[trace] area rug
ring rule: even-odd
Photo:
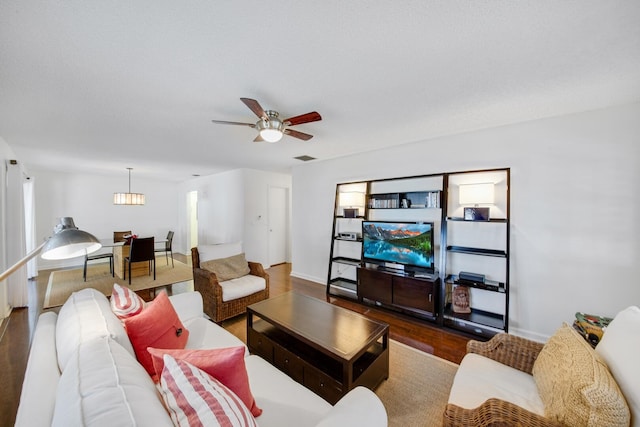
[[[154,275],[133,277],[131,285],[128,284],[128,279],[124,280],[117,276],[111,277],[108,263],[93,264],[88,266],[86,283],[83,279],[83,268],[54,271],[50,275],[44,301],[44,309],[62,305],[72,293],[85,288],[95,288],[109,297],[114,283],[129,287],[135,291],[138,291],[171,285],[191,280],[193,279],[192,267],[175,260],[173,269],[170,263],[166,264],[164,256],[156,260],[156,281],[152,280]]]
[[[448,399],[449,394],[458,365],[390,339],[390,366],[389,378],[378,387],[375,392],[382,401],[387,411],[390,427],[420,426],[431,427],[442,427],[442,418]]]

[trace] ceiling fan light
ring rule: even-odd
[[[268,128],[260,130],[260,135],[265,141],[273,143],[278,141],[282,139],[283,135],[282,131],[278,129],[273,129]]]

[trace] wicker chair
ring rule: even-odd
[[[262,277],[265,279],[266,285],[263,290],[250,295],[225,302],[222,298],[222,289],[215,274],[213,272],[200,268],[200,256],[197,246],[191,249],[192,257],[194,284],[194,290],[200,292],[203,298],[203,306],[204,311],[214,322],[219,323],[227,319],[246,313],[247,306],[266,299],[269,297],[269,277],[260,263],[252,262],[248,262],[251,275]]]
[[[445,410],[443,422],[444,426],[559,426],[555,422],[526,410],[512,403],[497,399],[489,399],[475,409],[465,409],[449,403]],[[467,353],[476,353],[529,374],[531,374],[535,360],[542,349],[543,344],[508,334],[498,334],[487,342],[471,341],[467,342]]]

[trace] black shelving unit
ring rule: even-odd
[[[501,168],[383,179],[337,184],[326,295],[345,297],[391,309],[401,309],[410,315],[477,336],[489,338],[497,333],[508,331],[509,309],[509,286],[510,168]],[[430,282],[427,292],[418,277],[402,277],[392,274],[385,275],[378,271],[372,275],[369,267],[362,262],[362,236],[346,238],[340,236],[346,223],[354,231],[361,231],[362,220],[385,221],[432,221],[441,234],[435,248],[437,272]],[[482,221],[465,220],[458,196],[462,185],[489,182],[497,177],[504,180],[494,183],[498,200],[490,210],[490,217]],[[456,313],[452,308],[451,294],[454,286],[467,286],[471,293],[488,293],[490,301],[494,295],[497,300],[483,306],[483,298],[470,298],[471,313]],[[341,191],[357,186],[363,194],[364,206],[360,206],[356,217],[345,217],[339,203]],[[480,274],[488,273],[486,281],[474,283],[462,282],[456,276],[459,271],[453,271],[461,262],[459,257],[473,259],[463,271],[475,271]],[[475,238],[460,242],[453,238],[469,224],[474,224],[468,234],[476,234]],[[492,227],[499,230],[504,239],[498,247],[492,247],[481,238],[485,235],[492,244],[501,237],[491,234]],[[450,257],[456,257],[456,262],[451,261]],[[495,262],[502,263],[496,269]],[[477,259],[487,259],[486,263]]]
[[[447,272],[441,297],[443,301],[442,314],[443,325],[475,335],[489,338],[498,333],[508,332],[509,294],[510,203],[510,169],[483,170],[451,174],[447,177],[447,197],[453,197],[456,185],[454,181],[463,182],[468,176],[483,176],[483,174],[497,174],[505,177],[499,188],[503,190],[497,195],[502,207],[499,214],[505,216],[481,221],[470,221],[461,216],[455,216],[448,212],[443,227],[443,242],[448,242],[443,247],[443,271]],[[450,243],[452,239],[451,234],[456,227],[464,227],[463,223],[474,226],[476,232],[483,227],[499,227],[500,236],[504,237],[499,248],[493,247],[483,247]],[[493,259],[493,273],[501,275],[499,279],[491,278],[477,282],[458,280],[457,271],[453,271],[451,259],[454,254],[462,258],[455,265],[488,265],[477,258]],[[472,297],[470,303],[471,313],[456,313],[452,307],[453,288],[457,286],[464,286],[470,289],[470,294],[474,293],[483,300],[491,301],[495,307],[499,306],[500,310],[491,311],[483,307],[476,308]],[[483,275],[486,271],[473,271]]]
[[[356,270],[361,264],[361,251],[362,239],[358,237],[354,238],[341,237],[339,233],[347,231],[357,234],[361,232],[361,221],[366,218],[367,210],[366,205],[357,207],[359,215],[352,217],[344,217],[344,207],[339,206],[341,190],[348,189],[352,192],[361,192],[363,201],[368,191],[368,182],[351,183],[339,184],[336,187],[331,247],[327,283],[327,294],[355,299],[357,298],[357,274]]]

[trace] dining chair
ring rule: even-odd
[[[83,278],[86,283],[87,269],[87,265],[88,261],[90,261],[107,258],[109,259],[110,272],[114,278],[114,259],[113,252],[108,252],[104,253],[95,253],[91,255],[85,255],[84,261],[83,272]]]
[[[166,262],[168,266],[168,256],[169,252],[171,254],[172,262],[172,267],[174,267],[174,261],[172,251],[172,240],[174,235],[174,231],[169,231],[167,235],[166,240],[164,243],[164,247],[160,248],[156,248],[155,251],[156,253],[160,253],[164,252],[165,254]]]
[[[126,240],[125,236],[131,235],[132,234],[131,230],[127,231],[114,231],[113,236],[113,242],[116,243],[121,242],[125,242]]]
[[[137,262],[147,261],[149,265],[149,270],[153,269],[153,276],[156,281],[156,272],[154,244],[154,237],[147,238],[140,238],[132,239],[131,242],[129,256],[124,258],[125,265],[124,274],[126,280],[127,268],[126,268],[128,264],[129,284],[131,284],[131,267],[132,263]]]

